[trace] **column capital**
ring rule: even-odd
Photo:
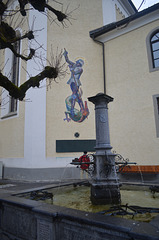
[[[112,102],[114,98],[113,98],[110,96],[103,93],[99,93],[96,95],[88,98],[89,101],[96,105],[97,104],[102,103],[100,102],[105,102],[107,104],[110,102]]]

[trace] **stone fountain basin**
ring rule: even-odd
[[[127,219],[131,219],[144,222],[150,222],[153,218],[159,214],[159,192],[152,193],[149,186],[138,186],[136,187],[132,185],[130,186],[123,186],[120,191],[121,195],[121,204],[93,205],[90,199],[91,192],[90,185],[88,187],[88,183],[84,182],[83,184],[75,185],[77,184],[61,187],[55,187],[51,189],[39,191],[34,191],[20,195],[20,197],[33,200],[39,201],[43,201],[47,203],[68,208],[89,212],[100,214],[125,218]]]
[[[9,239],[26,240],[75,240],[104,240],[108,239],[119,240],[124,240],[128,239],[130,240],[145,239],[159,240],[159,215],[154,218],[151,222],[147,223],[137,221],[114,217],[105,216],[84,211],[77,210],[59,206],[52,205],[38,201],[28,200],[17,196],[25,191],[21,191],[13,194],[4,194],[4,196],[0,198],[0,239],[3,240]],[[51,185],[44,187],[35,190],[50,189]]]

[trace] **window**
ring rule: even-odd
[[[156,130],[156,134],[158,138],[159,136],[159,93],[158,95],[154,95],[153,97],[154,105],[154,112],[155,116]]]
[[[150,72],[154,71],[159,70],[159,29],[157,26],[157,28],[152,30],[148,35],[146,40],[147,48],[148,57],[149,65]]]
[[[15,56],[10,49],[5,49],[5,57],[4,62],[6,63],[4,69],[4,75],[6,75],[14,84],[18,86],[19,85],[19,81],[20,63],[20,59],[15,57]],[[12,116],[17,115],[18,105],[18,101],[15,99],[9,96],[8,91],[4,89],[2,91],[2,105],[3,107],[1,109],[1,119],[4,119]],[[14,43],[14,47],[17,53],[20,53],[20,46],[21,42],[19,41],[18,41]],[[20,36],[20,31],[16,31],[17,36]]]
[[[17,58],[13,53],[12,67],[12,71],[11,80],[13,83],[14,84],[17,86],[18,86],[19,78],[19,58]],[[9,112],[12,113],[16,112],[17,110],[17,99],[15,99],[12,97],[11,96],[10,101]],[[14,43],[14,47],[17,53],[20,53],[20,41],[18,41]],[[18,31],[16,33],[18,37],[20,34],[20,32]]]
[[[152,59],[153,68],[155,68],[159,67],[159,31],[155,32],[152,36],[150,40],[151,45]]]

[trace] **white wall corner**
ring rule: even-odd
[[[25,161],[27,161],[30,166],[38,166],[39,162],[45,161],[46,157],[45,151],[46,145],[46,87],[43,87],[42,86],[46,85],[44,80],[40,85],[42,88],[32,88],[28,90],[26,95],[26,99],[29,99],[29,102],[26,101],[25,106],[25,119],[24,142],[24,157]],[[34,42],[33,48],[38,50],[39,44],[44,47],[39,49],[41,55],[46,59],[47,41],[47,16],[42,14],[37,11],[29,11],[29,25],[32,26],[33,20],[36,16],[36,20],[34,24],[34,30],[39,30],[43,29],[41,33],[36,37],[36,41],[39,43],[36,47],[36,43]],[[37,65],[34,60],[27,61],[27,71],[31,76],[35,76],[39,73]],[[44,66],[46,64],[43,59]]]
[[[103,14],[103,25],[106,25],[116,21],[116,15],[115,2],[117,1],[111,0],[102,0]]]

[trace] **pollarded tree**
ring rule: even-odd
[[[50,15],[56,15],[56,18],[64,27],[67,19],[69,21],[70,14],[63,13],[62,11],[57,10],[48,4],[47,4],[46,0],[18,0],[18,6],[14,9],[10,9],[10,5],[14,0],[0,0],[0,50],[6,49],[10,49],[14,55],[15,58],[20,58],[25,61],[28,61],[34,57],[36,57],[36,49],[30,48],[27,56],[18,52],[16,43],[25,39],[31,40],[36,38],[33,30],[28,30],[22,35],[18,35],[15,30],[7,21],[8,18],[20,13],[21,17],[15,21],[19,21],[22,25],[22,18],[27,18],[28,13],[31,9],[35,9],[44,14],[46,10],[50,12]],[[42,80],[46,78],[55,80],[59,75],[65,73],[64,66],[61,62],[62,56],[62,52],[54,58],[56,59],[53,64],[48,61],[48,65],[43,67],[38,75],[31,77],[21,85],[18,87],[14,82],[10,81],[9,77],[4,75],[0,68],[0,86],[7,90],[10,96],[16,99],[23,100],[25,97],[27,90],[32,87],[39,87]],[[52,1],[57,3],[57,1],[52,0]],[[40,42],[39,45],[40,47]]]

